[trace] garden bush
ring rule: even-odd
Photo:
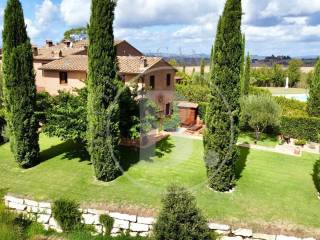
[[[286,116],[308,116],[307,112],[306,111],[307,104],[303,102],[293,99],[289,99],[285,97],[274,97],[275,101],[281,106],[282,110],[282,114]]]
[[[105,215],[101,215],[99,219],[101,224],[104,226],[105,230],[105,235],[108,236],[110,235],[113,227],[114,221],[114,219],[108,215],[104,214]]]
[[[154,236],[156,240],[166,240],[171,239],[178,240],[203,240],[210,239],[210,235],[206,219],[202,215],[199,209],[197,208],[195,199],[185,188],[174,186],[170,186],[167,193],[162,202],[163,206],[156,223],[154,227]]]
[[[293,143],[297,146],[303,146],[307,144],[307,141],[303,139],[299,139],[297,140]]]
[[[173,111],[171,116],[165,118],[163,124],[163,129],[166,131],[176,131],[177,129],[180,125],[181,121],[179,113],[179,110],[177,106],[174,106]]]
[[[300,139],[304,139],[308,141],[317,142],[319,141],[320,127],[320,118],[313,117],[309,117],[297,116],[296,117],[292,116],[282,116],[281,119],[280,130],[282,134],[290,136],[292,138]]]
[[[54,217],[62,229],[63,231],[68,232],[73,231],[77,229],[81,229],[83,227],[81,223],[82,214],[79,210],[80,205],[74,201],[70,200],[60,199],[61,200],[56,200],[53,205],[52,212]]]

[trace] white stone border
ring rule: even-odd
[[[106,232],[99,220],[101,214],[107,214],[114,219],[114,223],[111,235],[116,236],[124,232],[129,232],[131,236],[150,236],[152,232],[152,227],[156,220],[155,218],[143,216],[126,214],[115,212],[110,212],[106,210],[84,209],[79,209],[82,214],[82,222],[87,225],[91,225],[95,228],[96,232],[100,234]],[[5,204],[9,209],[25,215],[31,219],[40,223],[47,229],[52,229],[58,232],[62,232],[62,230],[52,215],[51,202],[39,202],[27,199],[18,198],[7,194],[4,198]],[[279,235],[272,235],[257,233],[253,233],[252,229],[245,229],[241,228],[235,229],[228,225],[213,223],[208,223],[209,229],[221,235],[221,240],[247,240],[251,239],[256,240],[317,240],[314,238],[301,238]]]

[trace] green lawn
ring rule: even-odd
[[[283,87],[263,87],[263,89],[267,89],[273,94],[307,94],[308,92],[308,90],[303,88],[292,88],[286,89]]]
[[[260,138],[256,145],[259,145],[269,147],[275,147],[279,142],[278,137],[275,135],[271,135],[263,133],[260,136]],[[255,133],[253,132],[241,132],[239,136],[238,143],[242,144],[243,143],[250,144],[254,144],[256,138],[255,137]]]
[[[160,199],[165,190],[167,185],[173,182],[182,184],[190,188],[195,195],[200,206],[208,218],[223,222],[247,223],[254,227],[270,224],[291,228],[299,226],[303,229],[313,228],[313,232],[320,228],[320,201],[317,197],[312,177],[314,164],[318,157],[311,154],[304,154],[302,158],[245,149],[241,149],[241,157],[237,165],[239,181],[235,192],[231,194],[216,193],[208,189],[206,185],[206,174],[202,158],[203,154],[202,141],[175,137],[158,145],[155,151],[143,152],[142,161],[138,161],[138,152],[123,150],[123,159],[126,173],[113,182],[109,183],[102,183],[95,180],[93,176],[93,171],[86,155],[67,151],[78,149],[74,144],[61,142],[57,139],[41,136],[42,163],[32,169],[26,170],[19,169],[12,159],[8,144],[0,146],[0,178],[1,188],[6,188],[10,192],[24,196],[31,196],[38,200],[56,199],[60,197],[68,197],[83,202],[112,203],[114,207],[124,205],[135,207],[142,207],[158,209],[161,203]]]

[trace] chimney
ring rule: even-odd
[[[140,60],[140,68],[142,69],[147,67],[148,66],[146,57],[141,57]]]
[[[34,56],[38,56],[38,47],[36,46],[32,46],[33,57]]]
[[[67,48],[70,48],[72,43],[70,40],[64,40],[64,43]]]
[[[58,51],[52,51],[51,53],[52,57],[57,58],[58,59],[62,57],[62,51],[60,50],[56,50]]]
[[[51,40],[46,40],[46,47],[52,47],[53,45],[53,41]]]

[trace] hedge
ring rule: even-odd
[[[204,121],[206,120],[206,114],[207,108],[209,104],[208,102],[199,102],[198,105],[198,113],[201,120]]]
[[[280,130],[282,134],[290,136],[292,138],[300,139],[304,139],[308,141],[317,142],[319,142],[320,126],[320,118],[310,117],[299,116],[295,117],[291,116],[282,116],[281,121]]]

